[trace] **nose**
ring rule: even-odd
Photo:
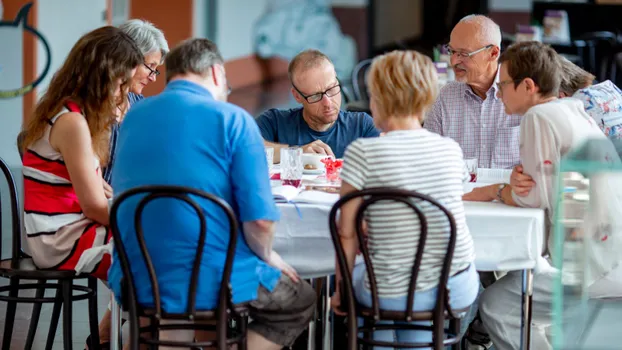
[[[452,54],[451,56],[450,54],[450,62],[452,66],[454,66],[459,63],[461,63],[461,61],[456,54]]]
[[[326,96],[328,95],[323,95],[322,98],[321,102],[323,106],[329,106],[331,105],[331,101],[330,97]]]
[[[153,82],[155,82],[157,78],[155,74],[151,74],[148,76],[148,80],[149,80]]]

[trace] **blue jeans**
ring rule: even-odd
[[[468,269],[450,278],[448,284],[450,292],[450,299],[451,307],[455,309],[461,309],[469,307],[476,299],[479,291],[480,285],[479,277],[474,265],[475,264],[471,264]],[[426,331],[408,330],[392,331],[388,330],[374,331],[373,339],[378,341],[395,342],[393,341],[413,343],[432,342],[432,337],[431,332]],[[366,272],[364,263],[355,266],[352,274],[354,291],[358,302],[367,307],[371,307],[372,299],[370,291],[365,288],[365,278]],[[436,287],[423,291],[415,292],[413,311],[428,311],[433,310],[436,303],[438,291]],[[400,311],[404,310],[407,296],[402,296],[393,298],[379,298],[379,309]],[[410,323],[413,324],[430,325],[430,322],[421,321]],[[391,320],[384,322],[379,322],[376,324],[392,324]],[[375,347],[376,350],[381,349],[390,349],[383,347]]]

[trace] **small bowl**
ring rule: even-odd
[[[302,156],[303,169],[306,170],[325,170],[325,165],[320,161],[322,160],[328,157],[329,156],[319,154],[307,153],[303,153]]]

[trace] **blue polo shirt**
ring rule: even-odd
[[[270,109],[259,116],[256,120],[262,135],[266,141],[294,146],[302,146],[319,139],[331,148],[337,158],[342,158],[346,148],[351,143],[357,139],[363,137],[378,137],[380,133],[375,127],[371,116],[363,112],[354,112],[340,111],[338,118],[334,125],[329,129],[322,132],[311,129],[305,121],[302,114],[302,107],[294,109],[286,110]]]
[[[161,94],[145,99],[130,110],[120,128],[112,184],[116,194],[143,185],[178,185],[196,188],[224,199],[234,210],[240,222],[267,220],[278,221],[279,213],[272,196],[263,142],[257,125],[249,114],[237,106],[215,100],[205,88],[184,80],[170,82]],[[164,309],[169,312],[185,312],[191,271],[199,235],[199,220],[192,207],[172,199],[160,199],[148,204],[143,215],[143,227],[146,243],[155,267]],[[207,234],[197,291],[197,309],[208,309],[216,306],[229,237],[229,225],[222,210],[205,200],[194,198],[200,204],[206,217]],[[276,285],[281,273],[260,260],[248,247],[239,231],[231,281],[234,303],[255,300],[259,284],[271,291]],[[135,237],[134,224],[134,210],[140,197],[120,207],[118,219],[123,243],[129,255],[139,301],[146,305],[153,305],[151,284]],[[116,296],[120,296],[121,267],[115,252],[109,274],[109,283]]]

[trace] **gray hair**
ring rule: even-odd
[[[159,51],[162,56],[161,63],[163,62],[165,57],[169,51],[169,47],[162,31],[156,27],[150,22],[138,19],[132,19],[119,26],[119,28],[133,39],[143,55],[145,55]]]
[[[166,67],[166,80],[167,82],[176,75],[182,75],[190,73],[196,74],[202,76],[207,76],[211,67],[217,64],[224,65],[224,60],[216,44],[208,39],[202,38],[192,38],[184,41],[173,49],[166,57],[165,63]]]
[[[474,25],[478,27],[479,34],[478,36],[488,44],[493,44],[500,48],[501,47],[502,37],[501,30],[498,24],[488,17],[483,15],[479,15],[471,14],[473,15],[468,15],[462,18],[458,23],[462,23]]]

